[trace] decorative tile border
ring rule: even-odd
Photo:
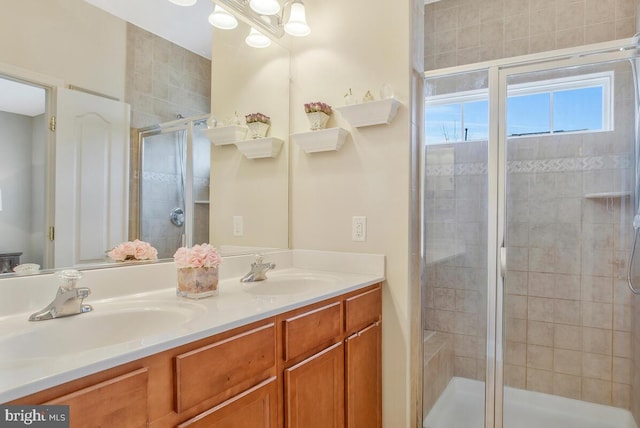
[[[173,184],[178,184],[180,177],[178,174],[169,174],[157,172],[145,171],[142,174],[142,179],[146,181],[158,182],[162,183]],[[208,186],[210,182],[209,178],[198,177],[194,177],[194,184],[201,187]]]
[[[630,168],[631,164],[630,154],[569,158],[562,158],[535,160],[507,161],[507,173],[537,173],[554,172],[587,171],[613,169],[623,169]],[[426,171],[426,176],[477,175],[487,175],[487,162],[477,162],[471,163],[428,165]]]

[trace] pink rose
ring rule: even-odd
[[[123,252],[120,245],[118,245],[110,251],[106,255],[115,261],[124,261],[126,257],[126,256]]]
[[[188,256],[188,250],[184,247],[182,247],[178,249],[174,255],[174,260],[178,268],[185,268],[189,267]]]

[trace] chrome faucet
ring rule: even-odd
[[[51,303],[43,309],[33,314],[29,317],[29,321],[41,321],[89,312],[93,309],[91,305],[83,304],[83,300],[92,292],[88,287],[76,287],[77,283],[82,276],[82,274],[76,270],[62,270],[57,275],[61,282],[55,297]]]
[[[239,280],[242,282],[251,282],[262,281],[267,279],[266,274],[267,271],[275,268],[277,266],[273,263],[263,263],[263,255],[256,255],[256,260],[251,265],[251,271],[245,275]]]

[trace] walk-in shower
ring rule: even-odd
[[[209,188],[210,166],[210,142],[202,132],[206,127],[207,116],[184,118],[179,116],[177,120],[139,130],[138,137],[140,158],[138,180],[137,231],[141,239],[151,243],[157,248],[160,258],[171,258],[178,247],[209,241]]]
[[[636,427],[640,408],[640,322],[637,315],[640,304],[627,285],[628,270],[634,284],[640,282],[637,270],[640,262],[636,253],[630,270],[637,202],[638,119],[637,76],[632,65],[638,55],[636,38],[425,73],[425,143],[423,153],[423,243],[422,314],[424,334],[423,363],[423,425],[429,428]]]

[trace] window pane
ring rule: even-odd
[[[432,144],[447,142],[460,141],[462,137],[460,134],[461,124],[461,104],[448,104],[450,105],[432,106],[426,106],[425,112],[426,120],[425,128],[426,136],[426,144]]]
[[[602,111],[603,113],[602,96],[602,87],[592,87],[572,90],[560,91],[554,92],[554,108],[553,112],[554,132],[566,132],[586,130],[601,130],[603,126]]]
[[[485,101],[469,102],[464,104],[464,131],[463,140],[488,140],[488,101],[484,100]]]
[[[518,96],[512,96],[508,98],[507,105],[507,136],[513,136],[546,133],[550,132],[550,93],[541,93],[537,94]]]

